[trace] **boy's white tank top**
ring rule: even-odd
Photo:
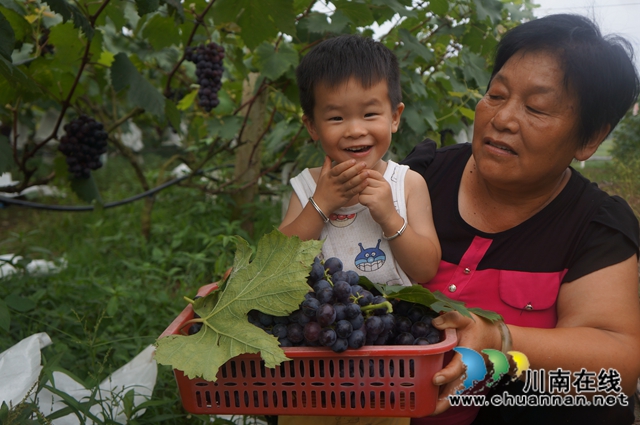
[[[340,208],[329,215],[330,221],[324,225],[319,239],[324,240],[322,251],[324,259],[335,257],[341,259],[344,265],[344,270],[352,270],[376,283],[409,286],[414,283],[400,268],[395,259],[388,242],[382,238],[382,230],[379,224],[374,221],[367,207],[359,203],[352,206]],[[383,177],[390,183],[394,205],[400,216],[407,220],[407,215],[404,188],[405,175],[409,167],[405,165],[401,165],[389,160]],[[315,193],[316,183],[307,168],[291,180],[291,184],[303,207],[308,203],[308,198]]]

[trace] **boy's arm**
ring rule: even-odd
[[[308,240],[319,239],[324,222],[321,216],[308,201],[304,209],[295,191],[291,196],[290,203],[284,218],[279,228],[282,233],[288,236],[297,236],[304,241]]]
[[[418,173],[408,170],[405,179],[405,192],[407,211],[407,227],[401,235],[389,241],[390,246],[397,262],[405,273],[417,282],[428,282],[435,275],[441,259],[441,251],[433,221],[429,192],[425,180]],[[385,236],[391,237],[402,228],[404,221],[393,206],[389,185],[381,174],[370,171],[370,183],[360,196],[360,201],[370,209],[372,216],[381,226]]]

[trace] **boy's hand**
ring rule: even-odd
[[[332,167],[330,158],[326,156],[318,178],[316,190],[313,196],[316,202],[327,216],[332,213],[337,209],[343,206],[356,195],[360,193],[368,185],[368,177],[371,172],[370,170],[363,171],[367,163],[350,160],[338,164]]]
[[[359,196],[359,202],[364,205],[369,209],[373,219],[385,229],[385,224],[389,222],[398,215],[393,202],[392,190],[389,184],[379,172],[372,170],[368,170],[368,184],[362,191]]]

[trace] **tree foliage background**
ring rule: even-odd
[[[170,179],[169,170],[182,163],[192,172],[203,172],[204,178],[185,179],[181,184],[209,194],[228,194],[238,215],[246,218],[245,227],[251,232],[251,206],[259,194],[279,194],[289,175],[307,166],[320,164],[322,152],[309,138],[302,124],[294,72],[301,56],[322,39],[344,33],[360,33],[377,37],[395,52],[400,61],[405,109],[401,128],[395,138],[391,154],[401,158],[419,141],[428,136],[447,142],[473,121],[475,105],[488,79],[491,54],[503,31],[532,16],[530,0],[370,0],[325,2],[313,0],[138,0],[134,1],[0,0],[0,172],[11,171],[15,182],[0,191],[17,193],[38,184],[70,185],[83,200],[103,202],[92,179],[73,179],[67,173],[63,155],[55,149],[64,124],[82,113],[97,118],[109,133],[109,156],[119,155],[128,159],[143,192]],[[220,104],[208,114],[196,103],[197,83],[194,64],[185,60],[185,48],[213,41],[226,48]],[[147,150],[163,148],[165,162],[149,170],[139,158]],[[135,153],[125,141],[133,128],[141,129],[143,150]],[[142,231],[148,236],[154,197],[146,197]],[[284,181],[264,177],[284,170]]]
[[[300,58],[321,39],[350,32],[376,37],[396,53],[400,63],[405,110],[400,130],[394,137],[390,155],[401,160],[417,142],[429,136],[445,144],[473,122],[475,106],[488,80],[492,51],[503,32],[532,16],[530,0],[337,0],[330,2],[315,0],[91,0],[0,0],[0,173],[11,172],[12,180],[0,179],[0,191],[18,195],[35,185],[49,185],[77,195],[64,198],[38,198],[38,202],[67,206],[92,204],[98,212],[89,216],[29,214],[10,208],[1,213],[29,216],[34,229],[2,236],[0,246],[20,255],[66,256],[69,267],[57,275],[37,277],[24,273],[3,281],[0,291],[0,351],[32,333],[48,331],[56,343],[44,350],[45,370],[72,369],[90,388],[153,341],[184,306],[179,298],[228,269],[232,254],[227,244],[235,233],[255,239],[280,217],[263,218],[259,214],[278,214],[275,206],[288,190],[288,178],[307,166],[321,165],[322,153],[303,128],[294,74]],[[64,125],[82,114],[98,119],[108,133],[107,164],[86,179],[71,178],[64,157],[57,149]],[[185,48],[212,41],[226,48],[219,106],[207,113],[198,105],[195,65],[185,59]],[[130,423],[184,423],[185,417],[170,370],[161,370],[147,413]],[[174,171],[179,165],[186,174],[179,182],[180,191],[166,191],[167,196],[146,196],[138,203],[114,207],[112,215],[100,212],[120,197],[143,193],[176,181]],[[77,415],[91,404],[69,404]]]

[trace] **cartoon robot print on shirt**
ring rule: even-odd
[[[361,271],[366,272],[370,272],[375,271],[381,268],[384,264],[386,260],[386,254],[379,248],[381,241],[379,238],[377,244],[375,248],[367,248],[365,249],[361,243],[357,244],[360,246],[360,253],[356,256],[355,261],[355,266]]]

